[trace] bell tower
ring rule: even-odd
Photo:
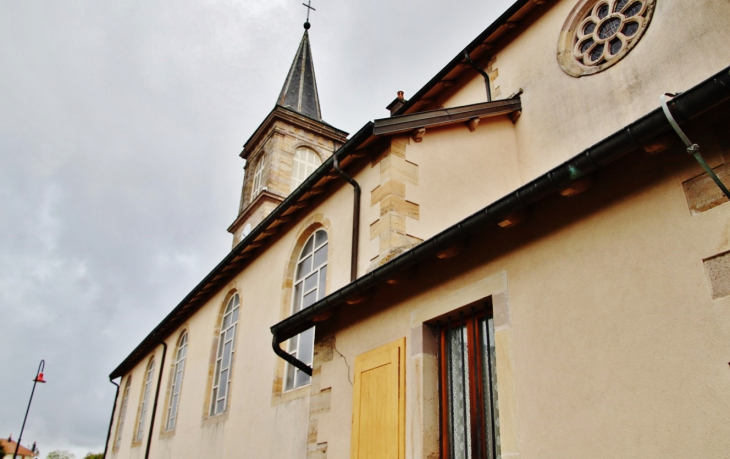
[[[232,233],[234,247],[313,172],[316,168],[345,142],[348,134],[328,124],[322,120],[308,31],[311,25],[308,20],[304,25],[304,33],[275,106],[262,123],[246,142],[240,155],[246,161],[244,178],[238,216],[227,230]]]

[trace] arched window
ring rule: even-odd
[[[143,438],[145,421],[147,408],[148,408],[150,399],[150,393],[152,385],[154,372],[154,359],[151,359],[148,365],[143,391],[143,396],[141,402],[138,419],[137,420],[137,428],[134,441],[141,441]]]
[[[323,230],[318,230],[307,241],[298,259],[294,282],[292,306],[292,314],[310,306],[320,299],[324,298],[327,268],[328,240],[327,233]],[[314,327],[289,340],[288,352],[301,361],[311,365],[313,359]],[[287,364],[285,383],[285,390],[289,390],[303,386],[309,383],[311,378],[293,366]]]
[[[293,161],[291,185],[291,191],[295,190],[316,168],[320,166],[322,162],[319,156],[315,152],[307,148],[301,147],[296,150]]]
[[[257,197],[261,191],[264,183],[263,179],[264,157],[262,156],[257,162],[253,178],[253,182],[251,194],[251,200]]]
[[[229,385],[231,373],[231,364],[235,347],[235,337],[239,312],[240,299],[237,293],[229,301],[226,307],[220,328],[220,332],[214,377],[210,408],[210,414],[211,416],[223,413],[226,409],[229,391]]]
[[[170,430],[174,429],[176,422],[179,399],[185,362],[188,338],[187,332],[184,332],[180,338],[178,344],[170,394],[170,401],[167,414],[166,430]]]
[[[115,437],[114,449],[118,449],[121,443],[121,440],[126,413],[129,397],[130,390],[131,376],[126,379],[127,380],[123,390],[123,394],[121,407],[119,415],[117,427]]]

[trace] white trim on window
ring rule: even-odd
[[[320,166],[322,162],[320,157],[311,149],[304,147],[300,147],[296,149],[293,160],[291,180],[291,191],[293,191],[310,175]]]
[[[320,299],[324,297],[327,271],[328,241],[327,233],[320,229],[315,232],[306,242],[298,259],[294,280],[292,306],[292,314],[310,306]],[[315,328],[311,328],[289,340],[288,347],[288,352],[295,357],[305,363],[311,365],[313,358],[314,336]],[[292,390],[310,383],[311,378],[300,370],[287,363],[286,373],[284,381],[284,391]]]
[[[138,442],[143,439],[146,412],[149,405],[149,400],[154,372],[154,357],[148,365],[145,382],[143,388],[143,396],[137,422],[137,429],[134,441]]]
[[[263,177],[264,161],[265,158],[262,156],[257,162],[253,178],[252,191],[251,196],[251,200],[257,197],[260,192],[262,191],[264,183]]]
[[[170,392],[170,401],[167,414],[166,430],[171,430],[175,428],[176,422],[181,388],[188,342],[188,333],[184,332],[179,340],[177,348],[176,359],[172,380],[172,384]]]
[[[210,408],[209,412],[211,416],[217,415],[222,413],[227,409],[228,396],[230,392],[230,384],[232,365],[232,361],[235,350],[235,341],[239,312],[240,300],[238,294],[235,294],[229,301],[222,320],[218,346]]]
[[[115,440],[113,448],[116,450],[120,447],[123,430],[129,398],[130,391],[131,375],[127,380],[123,390],[123,396],[118,421],[115,437]]]

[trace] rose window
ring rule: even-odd
[[[559,45],[558,59],[563,70],[570,75],[578,77],[599,72],[619,61],[638,41],[643,34],[650,20],[654,10],[655,0],[583,0],[574,8],[563,29]]]

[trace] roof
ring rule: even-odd
[[[632,151],[652,143],[653,139],[673,130],[660,107],[651,112],[544,174],[508,194],[461,221],[419,244],[383,265],[332,293],[305,309],[299,311],[271,327],[275,353],[280,343],[314,326],[332,315],[335,308],[348,303],[357,304],[368,291],[399,276],[401,272],[429,259],[441,258],[464,240],[474,236],[483,237],[485,228],[496,225],[525,208],[569,187],[574,182],[581,179]],[[730,99],[730,66],[673,99],[668,105],[677,120],[683,123]]]
[[[552,0],[518,0],[461,51],[440,71],[397,110],[396,115],[400,115],[411,112],[415,109],[421,110],[427,107],[444,88],[448,87],[450,83],[462,76],[464,72],[476,72],[468,65],[463,65],[467,62],[463,53],[467,52],[472,60],[479,61],[494,55],[495,49],[503,38],[511,31],[519,27],[520,23],[536,8],[545,8]]]
[[[3,448],[6,454],[11,454],[15,453],[15,449],[17,445],[17,442],[6,439],[0,439],[0,444]],[[38,454],[20,445],[17,452],[21,456],[25,456],[34,457]]]
[[[313,62],[309,41],[308,31],[305,30],[301,41],[278,99],[277,104],[286,107],[290,108],[304,115],[317,120],[322,120],[319,102]]]

